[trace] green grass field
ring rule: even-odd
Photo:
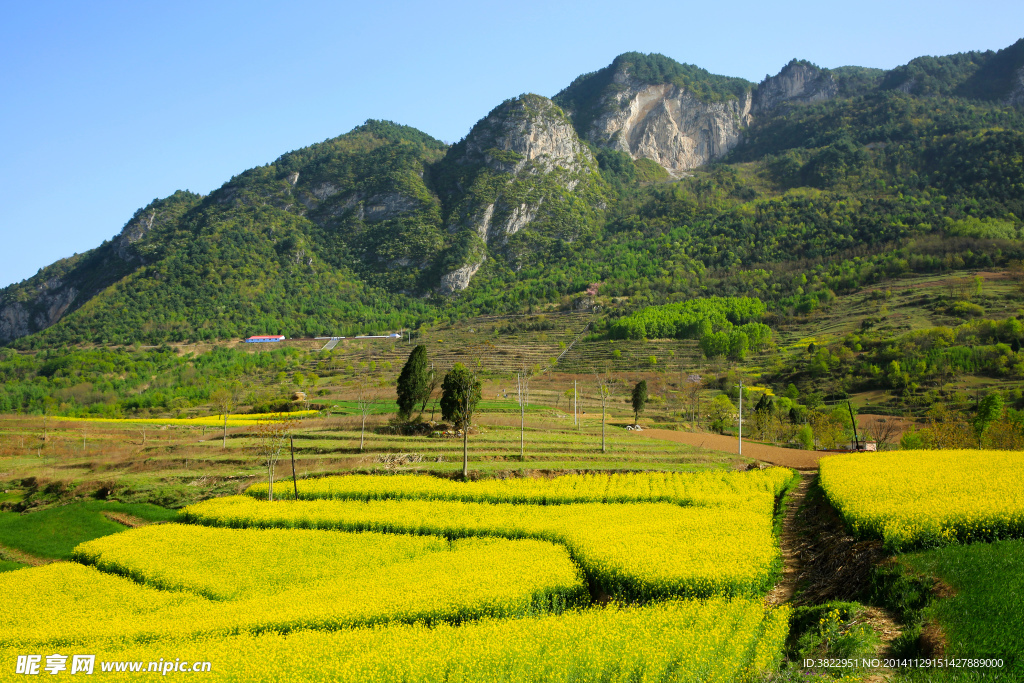
[[[939,577],[956,591],[954,596],[935,600],[926,610],[925,616],[938,621],[949,640],[952,655],[959,657],[997,657],[1005,659],[1020,681],[1024,678],[1024,540],[1008,540],[991,543],[978,543],[967,545],[955,545],[931,551],[901,556],[902,560],[920,572]]]
[[[128,504],[112,502],[86,500],[49,508],[26,514],[7,512],[0,513],[0,544],[43,558],[70,559],[73,548],[81,542],[123,531],[126,527],[103,516],[103,511],[123,513],[153,521],[171,521],[178,513],[150,504]]]
[[[11,571],[23,568],[25,565],[17,562],[2,560],[0,560],[0,573],[8,571]]]

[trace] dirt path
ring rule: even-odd
[[[784,448],[744,441],[743,446],[743,456],[780,466],[806,471],[817,470],[819,457],[827,454],[814,451]],[[645,429],[640,432],[628,432],[643,437],[672,441],[723,452],[737,453],[738,440],[734,437],[705,433],[699,433],[657,429]]]
[[[110,520],[128,527],[133,528],[150,525],[150,521],[128,514],[109,511],[103,511],[102,514]]]
[[[877,541],[864,541],[854,538],[818,488],[813,488],[816,472],[801,472],[802,480],[786,513],[780,540],[784,562],[783,578],[767,597],[769,604],[780,604],[789,601],[796,605],[810,605],[823,604],[833,600],[861,600],[875,566],[888,555]],[[886,608],[866,605],[858,622],[870,626],[879,636],[880,642],[874,657],[881,660],[892,655],[892,644],[902,633],[902,626]],[[884,683],[893,679],[894,670],[881,668],[860,671],[865,677],[865,683]],[[799,583],[802,592],[794,598],[794,590]]]
[[[30,566],[39,566],[59,561],[58,560],[46,558],[40,558],[16,549],[0,545],[0,559],[10,561],[16,562]]]
[[[793,492],[784,519],[780,542],[783,561],[783,575],[781,579],[765,598],[768,604],[775,606],[788,602],[794,595],[799,578],[801,563],[797,547],[799,542],[798,535],[799,522],[797,518],[797,513],[803,502],[813,478],[813,472],[801,473],[801,482]]]
[[[876,658],[883,660],[893,656],[892,644],[902,633],[902,629],[889,610],[878,607],[869,607],[864,610],[863,616],[864,622],[872,628],[878,635],[881,641],[876,652]],[[879,667],[868,671],[868,675],[863,683],[886,683],[892,680],[896,673],[891,669]]]

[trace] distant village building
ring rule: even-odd
[[[254,335],[245,340],[246,343],[256,343],[279,342],[283,341],[287,338],[282,335]]]

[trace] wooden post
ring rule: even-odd
[[[525,460],[525,442],[524,438],[525,424],[525,415],[522,394],[522,387],[521,385],[522,381],[518,373],[517,376],[517,386],[519,402],[521,410],[521,455],[520,460],[521,462]]]
[[[294,445],[293,436],[289,435],[290,442],[291,460],[293,475],[294,499],[298,501],[297,484],[296,471],[295,467],[294,450]]]
[[[848,401],[848,406],[852,424],[855,438],[855,450],[859,452],[859,441],[856,422],[852,409],[852,404]]]
[[[606,453],[605,427],[606,417],[606,398],[604,395],[604,390],[601,386],[602,394],[602,434],[601,432],[602,440],[602,453]]]
[[[743,387],[742,378],[740,378],[739,385],[739,403],[738,426],[738,454],[742,456],[742,426],[743,416],[742,412],[743,392]]]

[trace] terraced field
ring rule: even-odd
[[[372,501],[319,499],[312,483],[303,485],[310,500],[265,502],[253,495],[213,499],[188,507],[178,519],[205,525],[173,524],[144,527],[87,541],[75,549],[73,562],[0,573],[0,592],[17,598],[0,602],[0,661],[9,662],[37,650],[96,655],[99,671],[117,676],[111,661],[159,661],[173,647],[175,660],[210,662],[209,680],[261,680],[269,665],[288,654],[289,672],[332,669],[332,680],[462,680],[555,681],[574,671],[588,681],[597,672],[607,681],[670,680],[757,681],[778,663],[787,631],[788,608],[766,608],[762,598],[779,573],[779,551],[773,529],[774,501],[793,475],[786,470],[739,473],[593,475],[536,481],[444,482],[416,477],[347,476],[344,483],[352,497],[384,497]],[[464,502],[458,498],[515,500],[519,503]]]

